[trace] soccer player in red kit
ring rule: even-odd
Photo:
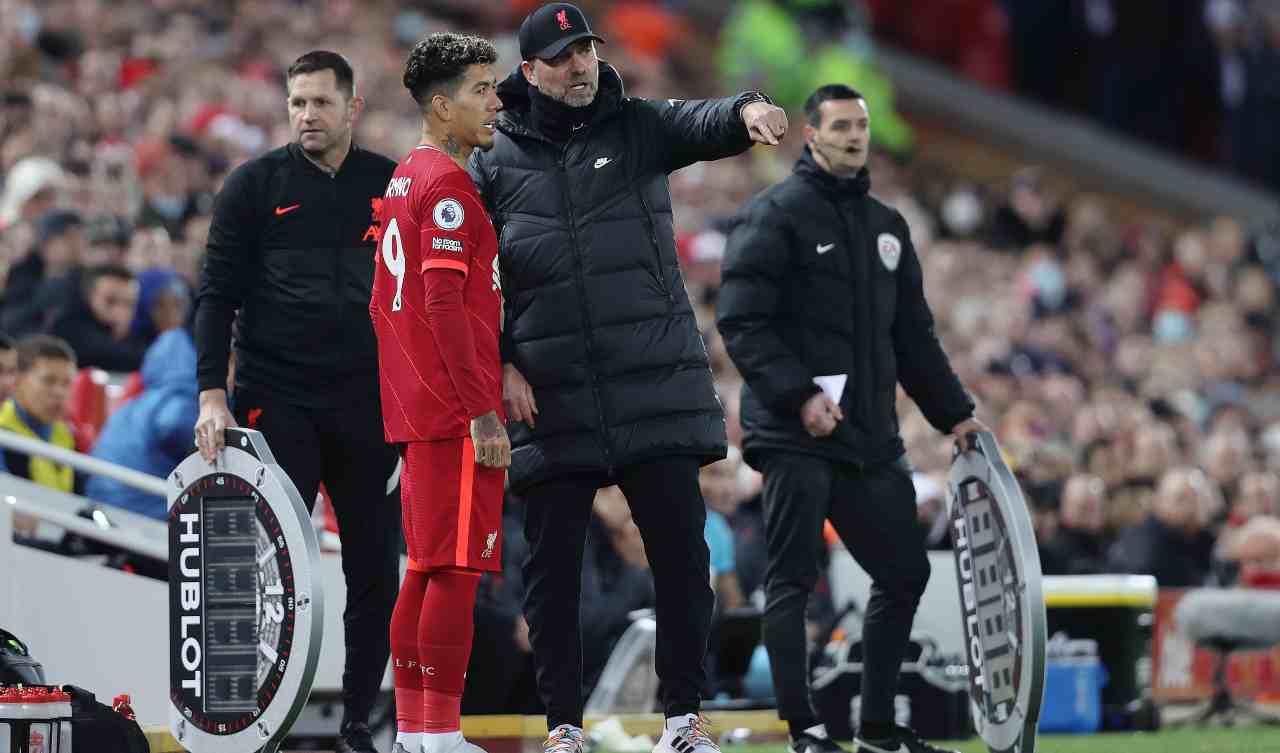
[[[481,749],[464,741],[460,729],[460,705],[472,643],[474,602],[481,571],[501,569],[502,500],[510,450],[502,412],[499,336],[502,308],[495,232],[465,166],[472,149],[492,146],[494,120],[500,107],[493,68],[497,56],[492,43],[478,37],[439,33],[419,42],[408,56],[403,81],[423,112],[422,141],[398,166],[381,201],[382,227],[370,311],[378,341],[385,438],[401,447],[403,525],[410,560],[391,621],[391,640],[398,726],[395,753],[477,753]]]

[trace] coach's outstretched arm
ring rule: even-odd
[[[669,173],[699,161],[716,160],[745,152],[754,142],[772,145],[780,143],[787,131],[788,125],[785,112],[760,92],[748,91],[734,96],[704,100],[688,100],[642,101],[642,105],[656,114],[656,153],[660,156],[662,169]]]

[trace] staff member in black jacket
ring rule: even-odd
[[[223,429],[239,424],[260,430],[310,508],[322,480],[334,504],[341,536],[348,603],[344,612],[346,653],[343,686],[344,715],[337,751],[374,751],[366,721],[389,659],[389,622],[397,594],[400,523],[397,452],[385,443],[380,408],[376,345],[368,313],[375,247],[381,232],[377,211],[396,162],[352,144],[352,128],[364,104],[355,94],[352,68],[340,54],[316,50],[300,57],[288,70],[288,111],[297,141],[239,166],[228,178],[216,199],[194,329],[197,348],[200,413],[195,432],[200,452],[212,462],[223,443]],[[233,320],[236,360],[233,419],[225,390]]]
[[[646,545],[655,581],[658,630],[656,666],[663,683],[668,728],[655,751],[702,752],[716,747],[696,723],[713,601],[697,468],[726,454],[725,425],[703,346],[677,263],[667,174],[689,164],[742,153],[754,140],[775,145],[786,129],[785,114],[757,92],[708,101],[649,101],[625,96],[618,72],[596,58],[596,37],[578,7],[553,2],[530,13],[518,33],[523,62],[498,89],[504,104],[493,149],[473,155],[472,173],[498,229],[505,318],[503,338],[504,390],[513,450],[508,482],[526,502],[527,567],[525,611],[551,734],[546,748],[569,753],[582,749],[582,651],[578,608],[585,534],[597,488],[617,483],[624,490]]]
[[[937,753],[907,728],[894,726],[894,702],[899,670],[917,605],[928,579],[929,566],[895,410],[896,385],[900,382],[935,427],[958,437],[983,427],[972,416],[974,408],[934,334],[933,319],[923,293],[921,266],[902,215],[869,195],[869,120],[863,96],[845,85],[828,85],[817,90],[806,103],[805,152],[789,178],[757,195],[742,211],[728,241],[718,302],[718,324],[729,353],[744,378],[741,411],[746,461],[763,473],[767,548],[765,635],[781,719],[788,721],[795,753],[829,753],[840,750],[818,722],[809,697],[803,616],[807,599],[816,581],[824,518],[829,518],[845,544],[874,581],[864,626],[860,750],[875,753]]]

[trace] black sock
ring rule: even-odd
[[[811,719],[788,720],[787,722],[791,739],[796,741],[802,735],[806,734],[805,730],[821,723],[818,720],[810,718]]]
[[[896,731],[896,727],[892,724],[862,721],[859,726],[859,732],[858,736],[863,739],[872,740],[884,740],[892,737]]]

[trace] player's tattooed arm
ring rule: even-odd
[[[475,461],[482,465],[499,468],[506,468],[510,463],[511,453],[510,442],[503,424],[494,410],[473,419],[470,428],[475,452]]]

